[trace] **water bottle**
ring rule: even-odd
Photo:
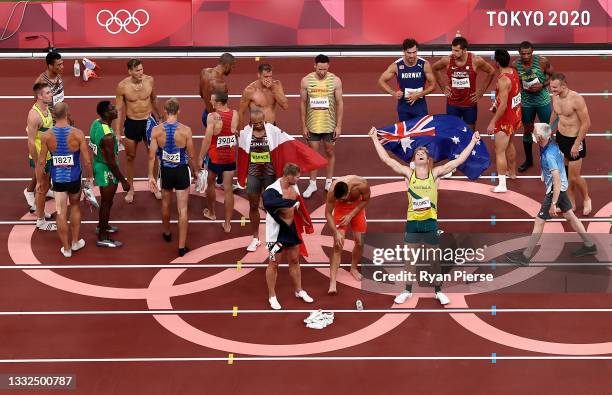
[[[80,72],[81,74],[80,67],[78,60],[75,59],[74,66],[74,76],[76,77],[80,77]]]
[[[361,300],[357,300],[356,303],[356,307],[358,311],[363,311],[363,304]]]

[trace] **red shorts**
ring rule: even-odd
[[[361,201],[360,199],[359,201],[348,203],[349,204],[344,203],[336,202],[334,206],[333,213],[334,222],[338,224],[344,216],[350,214],[353,210]],[[350,223],[351,228],[353,232],[357,232],[364,233],[367,227],[366,222],[365,208],[363,208],[353,217]],[[337,228],[346,232],[349,226],[344,226],[342,227]]]
[[[495,127],[494,134],[497,134],[498,132],[502,132],[509,136],[513,135],[521,126],[521,122],[514,124],[509,124],[505,123],[501,124],[496,124]]]

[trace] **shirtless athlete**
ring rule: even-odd
[[[279,80],[273,79],[272,65],[265,63],[259,66],[258,71],[258,79],[247,86],[242,95],[239,110],[239,128],[242,129],[247,123],[249,109],[254,110],[258,108],[264,113],[265,122],[269,123],[276,124],[276,107],[277,103],[284,110],[288,110],[288,100],[284,92],[282,84]]]

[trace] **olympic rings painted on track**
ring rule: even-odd
[[[357,331],[335,338],[309,343],[276,345],[241,342],[216,336],[191,326],[178,315],[154,315],[155,319],[165,328],[179,337],[208,348],[250,355],[301,355],[327,352],[357,345],[381,336],[400,325],[411,314],[385,314],[375,322]],[[59,275],[50,270],[23,270],[26,274],[52,287],[74,293],[98,297],[122,299],[146,299],[149,309],[172,309],[171,298],[214,288],[228,283],[251,273],[255,269],[227,269],[208,277],[188,283],[173,284],[186,269],[161,269],[154,277],[148,287],[135,289],[110,287],[81,283]],[[520,337],[490,326],[474,314],[451,314],[451,317],[468,330],[486,339],[513,347],[532,351],[575,355],[612,352],[612,343],[582,344],[578,345],[548,342]],[[508,202],[535,217],[540,203],[516,192],[509,192],[503,199],[490,191],[488,185],[470,182],[470,187],[466,189],[466,182],[444,179],[439,189],[475,193]],[[467,287],[448,290],[459,293],[454,295],[451,307],[468,307],[464,296],[484,292],[488,292],[521,282],[541,272],[544,268],[531,268],[531,270],[515,270],[500,276],[488,287]],[[10,256],[16,264],[41,264],[34,255],[30,244],[34,225],[17,225],[10,232],[8,246]],[[251,236],[225,240],[195,249],[184,257],[175,259],[173,263],[197,262],[247,244]],[[306,261],[319,261],[328,259],[321,247],[331,245],[331,237],[321,235],[323,224],[316,224],[314,235],[306,235],[305,239],[309,246],[310,254]],[[525,237],[491,245],[487,250],[497,256],[525,245]],[[405,192],[404,181],[372,186],[372,197],[398,192]],[[243,263],[264,262],[268,254],[264,248],[246,255],[241,259]],[[339,270],[338,281],[344,285],[359,288],[360,284],[350,276],[346,270]],[[554,248],[540,249],[538,258],[557,258],[562,248]],[[547,223],[546,232],[563,233],[563,226],[559,223]],[[420,297],[426,296],[416,293],[406,304],[394,307],[410,308],[416,306]],[[236,209],[244,215],[247,205],[243,198],[236,196]],[[322,216],[323,206],[313,212],[313,218]],[[146,183],[136,183],[136,190],[147,190]],[[329,276],[329,269],[318,268],[319,273]],[[347,241],[345,248],[351,248],[351,243]]]

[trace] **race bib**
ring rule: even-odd
[[[65,101],[64,100],[64,91],[62,91],[53,96],[52,101],[53,101],[53,105],[54,107],[57,103]]]
[[[261,153],[255,152],[251,152],[250,155],[251,163],[267,163],[271,162],[270,157],[270,152],[259,152]]]
[[[413,211],[420,211],[427,210],[431,208],[431,204],[430,199],[426,197],[427,198],[419,199],[414,198],[413,197],[412,202]]]
[[[236,146],[236,137],[233,135],[229,136],[219,136],[217,139],[217,148],[230,148]]]
[[[176,154],[171,154],[163,150],[162,153],[162,160],[172,163],[177,163],[177,165],[180,161],[180,152],[174,153]]]
[[[88,143],[89,146],[92,150],[95,156],[96,155],[98,154],[98,149],[97,145],[92,143],[90,140]]]
[[[513,109],[520,105],[521,103],[521,95],[519,92],[517,95],[512,98],[511,106]]]
[[[452,88],[457,88],[461,89],[466,88],[470,88],[470,82],[469,78],[456,78],[452,77],[451,84]]]
[[[409,88],[405,88],[404,91],[404,96],[407,97],[412,93],[418,93],[423,91],[423,87],[415,89]]]
[[[74,161],[72,153],[71,155],[59,156],[53,156],[52,158],[53,162],[53,166],[58,167],[65,167],[74,166]]]
[[[329,109],[329,98],[327,97],[319,97],[315,98],[311,97],[309,98],[310,104],[310,108],[313,109]]]
[[[527,81],[522,81],[523,89],[527,90],[528,89],[532,86],[541,82],[539,80],[536,76],[533,80]]]

